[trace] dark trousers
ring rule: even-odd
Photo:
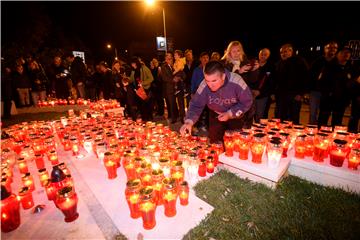
[[[226,130],[238,130],[242,129],[244,122],[242,119],[231,119],[225,122],[222,122],[217,119],[218,114],[211,110],[210,109],[209,122],[209,135],[210,143],[223,142],[223,137]]]
[[[331,126],[333,127],[338,125],[342,125],[342,122],[345,111],[347,104],[346,100],[337,98],[335,98],[326,94],[321,95],[320,105],[320,109],[318,121],[318,126],[320,127],[326,125],[327,125],[330,115],[332,115]]]
[[[12,104],[11,100],[4,100],[3,103],[3,118],[10,118],[11,116],[11,108]]]
[[[295,98],[296,94],[292,93],[281,93],[276,96],[276,102],[277,106],[276,107],[278,112],[276,113],[277,117],[284,121],[284,120],[291,121],[295,124],[299,124],[300,120],[301,101],[296,101]]]
[[[351,132],[355,133],[359,132],[359,127],[360,109],[360,97],[358,97],[352,99],[351,108],[351,114],[348,126],[348,131]]]

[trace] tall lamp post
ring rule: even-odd
[[[167,52],[167,44],[166,29],[165,11],[164,7],[162,8],[163,22],[163,29],[164,33],[165,45],[165,55]],[[155,1],[153,0],[147,0],[145,1],[148,6],[153,6]]]
[[[116,46],[114,49],[115,53],[115,60],[118,60],[117,50]],[[107,48],[110,49],[112,48],[112,45],[111,44],[107,44]]]

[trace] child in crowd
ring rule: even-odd
[[[177,95],[180,91],[184,90],[184,72],[183,72],[186,62],[185,58],[181,50],[175,50],[174,54],[174,58],[175,60],[173,66],[174,71],[173,72],[174,79],[175,85],[175,95]]]

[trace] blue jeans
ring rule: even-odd
[[[309,124],[317,124],[318,120],[318,114],[320,106],[320,103],[321,93],[317,91],[312,91],[310,92],[309,107],[310,107]]]
[[[255,122],[258,123],[259,123],[260,119],[264,118],[265,114],[266,105],[268,100],[268,97],[262,97],[264,98],[255,99],[256,110],[255,117]]]

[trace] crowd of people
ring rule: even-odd
[[[325,44],[323,55],[311,63],[295,53],[292,44],[283,44],[279,50],[280,58],[278,62],[271,61],[271,52],[266,47],[260,50],[257,57],[247,57],[240,41],[231,41],[223,54],[202,52],[197,60],[194,56],[192,50],[167,52],[163,63],[154,57],[148,65],[139,57],[133,57],[128,65],[116,59],[110,67],[104,60],[94,66],[86,65],[81,58],[71,55],[54,57],[51,66],[44,68],[37,60],[30,57],[25,59],[20,56],[13,65],[2,64],[2,100],[4,104],[4,118],[10,117],[11,100],[15,101],[17,107],[37,105],[39,100],[44,100],[49,96],[64,99],[70,98],[103,99],[117,99],[125,109],[125,114],[134,119],[140,117],[145,121],[153,120],[154,115],[163,116],[167,107],[168,118],[172,124],[178,121],[183,122],[190,117],[195,127],[205,130],[209,128],[209,123],[220,118],[234,119],[239,118],[240,126],[247,128],[264,118],[268,118],[269,109],[272,102],[276,103],[275,118],[291,121],[295,124],[300,124],[300,110],[305,96],[309,96],[310,115],[308,124],[327,125],[330,117],[332,126],[342,125],[345,109],[351,104],[351,116],[349,122],[349,131],[357,132],[359,119],[360,89],[359,67],[351,62],[351,50],[346,46],[341,48],[333,41]],[[211,106],[218,105],[215,109],[228,105],[237,105],[239,100],[242,107],[238,117],[236,110],[227,116],[216,113]],[[219,86],[222,96],[212,95],[216,90],[211,89],[211,80],[222,82]],[[215,72],[219,72],[219,78],[206,79],[206,70],[209,76]],[[192,109],[196,108],[196,117],[188,115],[189,104]],[[202,93],[207,91],[206,99],[200,101]],[[227,80],[235,86],[227,86]]]

